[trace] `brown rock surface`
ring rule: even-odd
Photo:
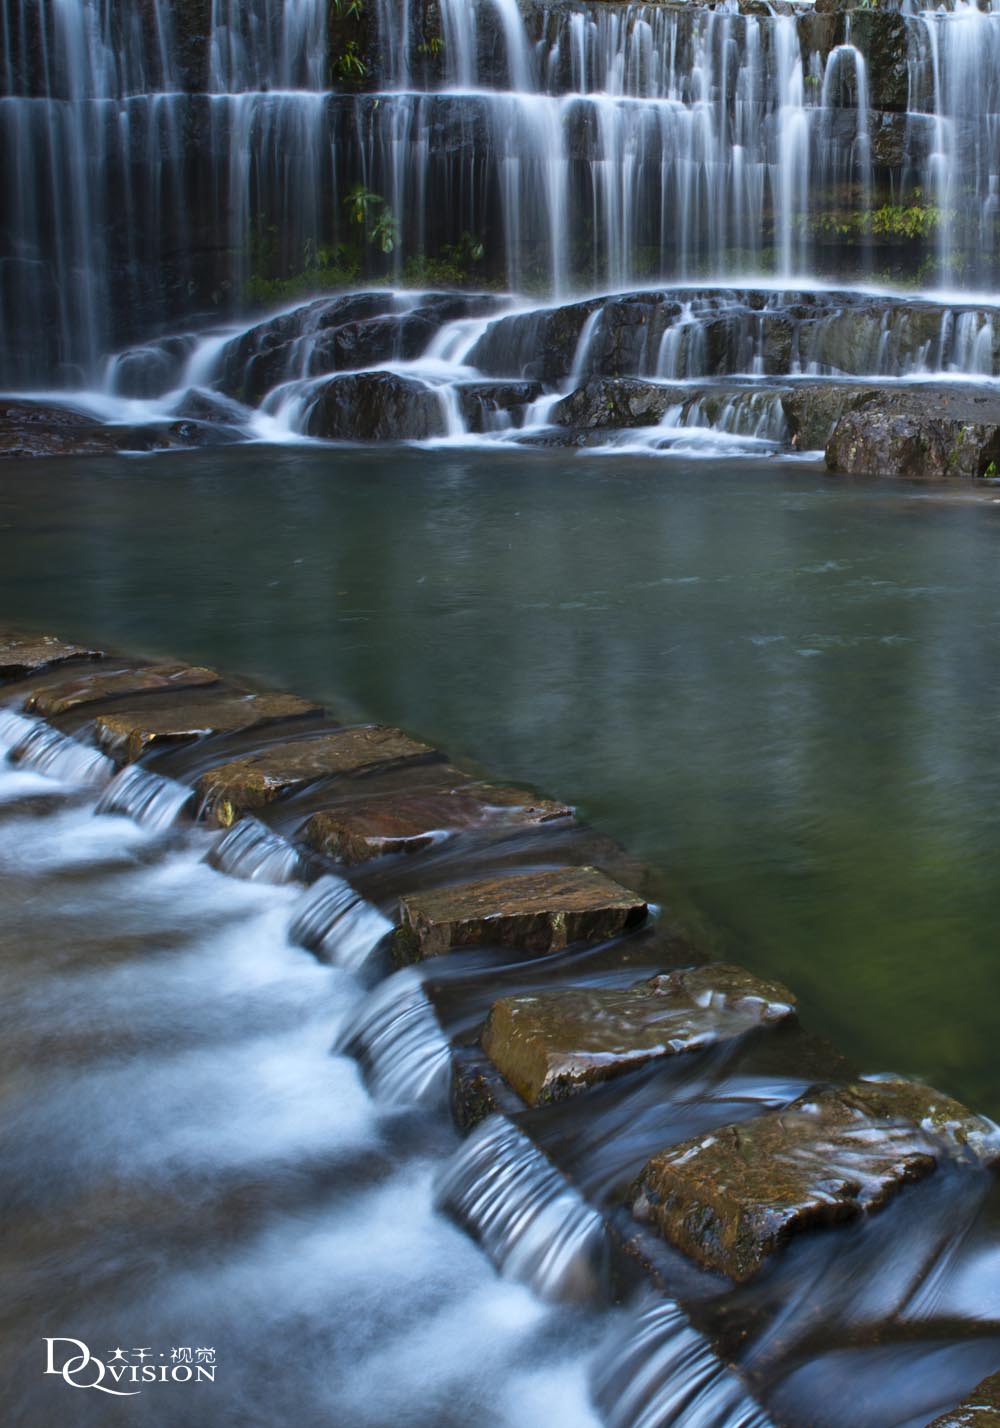
[[[281,743],[254,755],[225,763],[201,776],[196,787],[206,817],[222,826],[229,826],[243,813],[260,808],[287,794],[323,778],[362,775],[404,764],[440,758],[434,749],[393,728],[375,725],[350,728]]]
[[[566,988],[499,999],[492,1007],[482,1035],[482,1047],[520,1096],[530,1105],[560,1100],[654,1060],[728,1041],[756,1027],[778,1022],[793,1015],[794,997],[782,985],[761,981],[739,967],[718,965],[667,972],[624,989]]]
[[[481,827],[530,827],[573,816],[569,806],[533,797],[522,789],[484,784],[470,784],[452,789],[419,791],[374,799],[368,803],[316,812],[306,825],[302,836],[310,846],[350,866],[391,853],[413,853],[429,846],[440,832]]]
[[[93,723],[97,741],[102,748],[127,762],[134,762],[155,746],[189,741],[213,734],[236,731],[276,721],[320,712],[319,706],[293,695],[266,693],[212,700],[178,701],[168,709],[127,709],[99,716]]]
[[[1000,1371],[984,1380],[957,1408],[934,1420],[929,1428],[1000,1428]]]
[[[808,1229],[847,1220],[884,1206],[905,1184],[925,1178],[946,1155],[993,1163],[1000,1155],[995,1127],[928,1087],[904,1081],[872,1081],[804,1096],[783,1111],[765,1114],[670,1147],[651,1158],[629,1190],[628,1201],[637,1218],[651,1223],[665,1238],[702,1265],[742,1282],[752,1277],[789,1238]]]
[[[21,633],[10,631],[0,631],[0,680],[13,680],[25,678],[52,666],[74,659],[95,660],[103,658],[103,652],[60,640],[52,636]]]
[[[406,896],[401,902],[402,925],[397,941],[397,953],[405,960],[418,960],[456,948],[488,942],[516,946],[538,952],[562,948],[576,941],[609,938],[645,921],[647,902],[593,867],[582,867],[479,881]]]
[[[120,669],[107,673],[100,672],[34,691],[25,699],[25,709],[48,717],[54,717],[86,704],[138,694],[211,685],[219,682],[219,675],[211,669],[180,664],[162,664],[130,669]]]

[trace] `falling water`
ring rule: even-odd
[[[138,11],[121,0],[39,5],[4,0],[0,153],[9,184],[0,301],[5,338],[0,377],[6,385],[94,384],[106,355],[127,342],[238,311],[294,280],[296,292],[351,262],[408,281],[442,251],[484,254],[472,267],[516,292],[566,293],[737,272],[858,277],[883,263],[862,219],[881,204],[897,205],[913,231],[889,263],[925,275],[927,257],[942,283],[994,281],[1000,140],[1000,14],[969,4],[884,17],[854,11],[830,46],[807,4],[776,16],[697,7],[516,4],[509,0],[442,4],[436,39],[420,3],[372,5],[363,29],[330,28],[322,0],[212,0],[207,25],[159,0]],[[385,204],[396,234],[387,254],[374,242],[350,260],[344,256],[361,235],[347,199],[361,187],[370,216]],[[907,97],[885,92],[885,46],[908,83]]]

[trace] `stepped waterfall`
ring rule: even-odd
[[[573,414],[558,405],[585,376],[679,382],[725,377],[993,377],[1000,373],[1000,329],[990,295],[1000,284],[996,237],[1000,174],[1000,11],[990,5],[726,0],[711,4],[512,0],[4,0],[0,151],[7,180],[0,287],[0,383],[10,391],[76,391],[105,419],[123,419],[114,397],[156,400],[129,417],[210,419],[264,438],[413,439],[528,436],[564,426]],[[624,424],[657,449],[665,432],[707,426],[754,441],[819,444],[782,395],[658,392]],[[327,387],[318,378],[374,369],[382,381]]]

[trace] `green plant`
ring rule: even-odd
[[[368,189],[362,184],[357,184],[350,189],[343,201],[350,222],[361,230],[364,241],[376,247],[384,254],[392,253],[398,241],[399,224],[392,210],[382,196]]]
[[[437,57],[442,53],[445,47],[445,40],[440,36],[434,36],[416,47],[416,53],[421,56],[428,57]]]
[[[364,10],[364,0],[333,0],[333,9],[338,18],[360,18]]]
[[[350,40],[346,44],[334,64],[335,71],[342,79],[350,81],[364,78],[367,73],[367,66],[358,49],[356,41]]]

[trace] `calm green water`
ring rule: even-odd
[[[5,466],[0,487],[0,613],[82,636],[211,660],[406,726],[503,775],[536,781],[579,804],[584,815],[675,876],[738,955],[794,985],[812,1027],[827,1032],[868,1067],[918,1073],[1000,1115],[1000,1076],[995,1063],[1000,826],[998,735],[1000,505],[982,497],[880,483],[847,486],[803,466],[580,457],[560,453],[346,452],[260,448],[169,457]]]

